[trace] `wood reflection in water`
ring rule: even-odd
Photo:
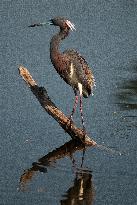
[[[67,204],[72,205],[70,204],[75,204],[79,201],[80,202],[85,201],[85,204],[90,204],[93,199],[93,191],[91,178],[92,178],[91,172],[88,170],[84,170],[82,167],[84,159],[85,147],[83,144],[77,141],[73,140],[71,140],[60,147],[56,149],[39,159],[38,162],[34,162],[32,163],[32,167],[24,171],[20,178],[20,191],[27,191],[27,184],[32,181],[32,177],[38,173],[38,171],[41,172],[47,173],[48,171],[48,167],[50,166],[58,160],[67,156],[69,156],[72,161],[73,165],[75,162],[72,156],[77,151],[83,151],[82,162],[81,167],[79,170],[77,169],[73,187],[69,188],[67,192],[66,191],[65,199],[61,200],[61,204]],[[75,202],[75,203],[72,202],[76,201]],[[78,203],[78,204],[82,204],[80,203]]]

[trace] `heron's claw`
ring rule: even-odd
[[[69,129],[70,129],[73,121],[72,115],[71,114],[68,118],[68,123],[67,121],[66,128]]]
[[[70,114],[69,119],[72,123],[73,119],[73,116],[71,115]]]

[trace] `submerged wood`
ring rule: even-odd
[[[77,127],[74,122],[64,115],[64,113],[60,110],[56,106],[51,100],[48,95],[47,90],[43,87],[39,87],[27,69],[26,67],[20,66],[19,68],[19,72],[21,76],[30,88],[31,90],[47,113],[53,117],[65,131],[66,132],[71,136],[71,138],[82,142],[84,145],[89,146],[94,146],[98,144],[93,140],[86,134],[85,136],[85,134],[81,128],[77,128]]]

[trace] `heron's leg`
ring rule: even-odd
[[[83,152],[81,165],[81,169],[83,166],[85,154],[85,152],[86,150],[84,146]]]
[[[80,110],[81,118],[83,129],[84,133],[86,131],[85,126],[85,124],[83,114],[83,108],[82,99],[82,95],[80,95]]]
[[[70,116],[69,117],[69,124],[68,122],[67,127],[71,127],[72,119],[74,113],[75,113],[78,102],[78,97],[77,92],[78,91],[74,90],[75,95],[75,99],[72,111]]]
[[[74,92],[75,94],[75,99],[73,107],[72,112],[70,116],[70,119],[72,119],[74,113],[75,113],[78,102],[78,97],[76,89]]]
[[[70,158],[72,162],[72,168],[75,173],[76,171],[76,163],[72,153],[70,153]]]

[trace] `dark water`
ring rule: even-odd
[[[71,204],[120,205],[133,205],[137,204],[137,135],[137,39],[137,0],[115,0],[69,1],[55,0],[51,1],[43,0],[39,1],[31,0],[30,1],[24,0],[0,0],[1,23],[0,40],[1,53],[0,64],[0,98],[1,124],[0,151],[1,155],[0,178],[0,204],[4,205],[59,204]],[[84,56],[93,70],[96,80],[96,84],[95,95],[84,101],[84,110],[86,118],[86,125],[88,133],[97,143],[112,148],[115,152],[107,151],[100,148],[88,148],[85,152],[83,160],[83,148],[71,142],[69,137],[48,114],[44,111],[18,74],[18,65],[22,64],[27,67],[33,76],[41,86],[45,86],[48,91],[49,95],[56,104],[65,114],[69,115],[73,102],[73,93],[70,87],[68,86],[59,78],[50,62],[49,53],[49,42],[52,35],[57,32],[57,28],[52,27],[38,28],[27,28],[32,23],[45,21],[55,16],[67,16],[76,26],[76,32],[72,32],[68,39],[66,39],[62,45],[62,50],[68,48],[75,48]],[[79,124],[80,122],[78,113],[76,113],[74,120]]]

